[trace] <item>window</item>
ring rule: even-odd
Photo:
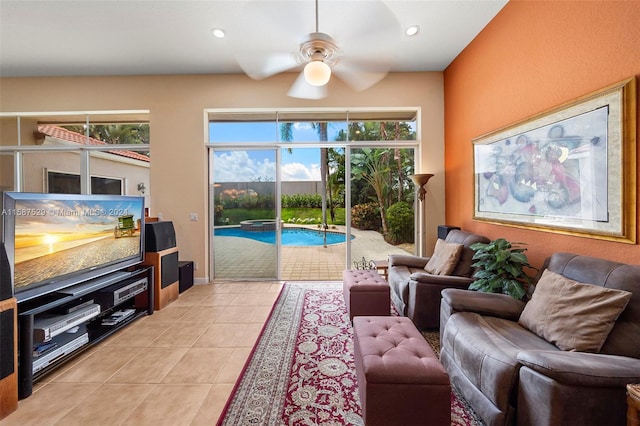
[[[209,144],[222,144],[268,142],[286,143],[347,142],[353,141],[366,142],[396,141],[408,142],[417,140],[416,123],[416,111],[411,109],[395,111],[310,111],[281,111],[268,113],[262,112],[209,112]]]
[[[80,194],[80,175],[68,174],[69,173],[47,172],[47,192],[50,193],[79,194]]]
[[[47,171],[47,193],[54,193],[80,194],[81,183],[79,174],[75,174]],[[122,192],[123,183],[122,179],[105,177],[91,176],[91,194],[123,195]]]
[[[122,179],[91,176],[91,194],[102,194],[119,195],[123,195],[122,192],[123,183]]]

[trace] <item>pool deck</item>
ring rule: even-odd
[[[367,261],[387,259],[389,254],[412,254],[402,248],[388,244],[378,232],[360,230],[352,228],[351,232],[355,237],[351,245],[351,261],[349,266],[346,265],[346,243],[334,244],[326,246],[282,246],[281,255],[281,280],[341,280],[343,269],[353,269],[353,261],[362,261],[363,256]],[[229,279],[263,279],[267,278],[276,279],[275,245],[263,243],[242,238],[218,236],[214,238],[215,274],[214,280]],[[330,231],[336,231],[345,232],[345,226],[331,227]],[[308,229],[318,230],[314,226]]]

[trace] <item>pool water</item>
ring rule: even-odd
[[[285,228],[281,230],[281,237],[282,245],[293,246],[322,246],[324,243],[324,233],[318,230],[307,229],[303,228]],[[258,241],[271,244],[275,244],[275,231],[248,231],[235,227],[231,228],[217,228],[214,232],[214,236],[228,236],[252,239]],[[328,245],[342,243],[346,242],[345,234],[343,233],[328,231],[326,234],[327,238],[326,241]],[[355,238],[352,235],[351,239]]]

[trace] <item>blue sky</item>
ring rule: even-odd
[[[270,180],[275,181],[275,152],[271,150],[239,150],[235,151],[219,151],[215,153],[214,168],[214,181],[219,182],[228,182],[262,180]],[[271,142],[277,139],[278,125],[274,122],[262,123],[211,123],[210,128],[210,142]],[[300,180],[307,181],[320,181],[320,148],[297,148],[290,151],[282,149],[282,181],[289,181]],[[315,142],[319,140],[316,130],[308,122],[294,123],[293,141]],[[329,139],[334,140],[337,132],[342,128],[346,128],[346,123],[331,123],[329,127]]]

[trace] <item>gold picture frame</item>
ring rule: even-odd
[[[628,243],[636,243],[636,79],[632,77],[516,123],[473,139],[474,161],[474,219],[506,225]]]

